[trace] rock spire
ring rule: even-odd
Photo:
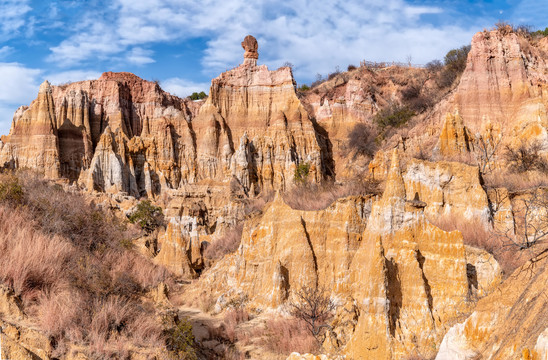
[[[258,55],[258,44],[256,38],[251,35],[247,35],[241,44],[244,50],[245,50],[244,57],[244,64],[248,64],[255,65],[257,64]]]

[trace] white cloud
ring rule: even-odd
[[[65,83],[86,80],[92,80],[97,79],[101,76],[101,72],[84,70],[72,70],[56,73],[52,73],[45,76],[48,81],[54,85],[57,85]]]
[[[20,103],[19,105],[27,104],[36,97],[39,84],[39,76],[42,71],[37,69],[28,68],[18,63],[0,63],[0,86],[0,105]]]
[[[2,59],[6,57],[13,52],[14,48],[6,45],[7,46],[0,47],[0,59]]]
[[[476,27],[472,24],[465,29],[449,22],[436,28],[422,21],[421,15],[442,13],[443,9],[438,6],[412,5],[402,0],[334,0],[311,2],[307,0],[295,0],[283,2],[271,0],[256,1],[240,0],[203,0],[199,2],[187,0],[116,0],[109,9],[110,13],[105,17],[89,15],[86,24],[77,24],[73,35],[52,48],[51,60],[67,64],[117,57],[124,58],[131,63],[141,65],[153,62],[152,53],[145,48],[157,43],[177,42],[196,37],[208,38],[202,63],[206,76],[212,76],[241,62],[243,53],[239,44],[245,35],[252,34],[259,39],[260,62],[276,67],[287,61],[294,63],[297,76],[312,79],[317,72],[325,74],[333,70],[337,64],[342,68],[351,63],[357,64],[364,59],[375,61],[404,61],[409,54],[416,63],[424,63],[441,56],[451,48],[468,43]]]
[[[194,92],[199,92],[204,91],[205,93],[209,93],[210,83],[206,83],[194,82],[180,78],[174,77],[161,81],[161,86],[165,91],[183,98],[190,95]]]
[[[0,95],[0,134],[8,134],[14,112],[20,105],[29,105],[37,96],[40,83],[47,79],[53,84],[59,84],[72,81],[77,81],[89,79],[97,79],[102,74],[96,71],[76,70],[47,74],[41,69],[28,68],[21,64],[0,62]]]
[[[139,47],[136,47],[131,49],[131,50],[127,56],[127,60],[131,63],[138,65],[143,65],[151,63],[153,63],[156,61],[151,57],[153,54],[153,52]]]
[[[543,31],[548,25],[546,22],[546,18],[548,17],[548,8],[546,3],[542,1],[532,0],[521,0],[513,10],[510,20],[517,25],[529,25],[537,27]]]
[[[14,37],[27,21],[25,17],[28,12],[32,10],[28,4],[29,0],[0,0],[0,40],[5,40],[9,38]]]
[[[17,63],[0,63],[0,90],[0,134],[8,134],[14,112],[20,105],[28,105],[36,96],[38,90],[40,77],[42,70],[29,68]]]
[[[14,113],[18,107],[16,106],[6,106],[0,105],[0,135],[5,135],[9,134],[10,129]]]

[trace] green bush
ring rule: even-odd
[[[459,48],[450,50],[446,55],[444,59],[444,64],[445,66],[439,77],[438,82],[438,86],[442,88],[450,87],[454,82],[457,77],[464,71],[466,67],[467,57],[471,48],[470,44]]]
[[[175,326],[166,331],[167,347],[172,359],[181,360],[193,360],[198,358],[194,347],[194,337],[192,333],[192,326],[188,320],[181,320],[177,319],[175,322]]]
[[[396,105],[392,105],[378,112],[374,117],[374,121],[379,127],[382,130],[388,127],[398,127],[403,125],[409,121],[416,113],[407,106]]]
[[[294,180],[296,183],[300,183],[302,184],[306,183],[309,173],[310,168],[310,164],[306,163],[301,163],[296,167],[294,175]]]
[[[4,201],[13,204],[17,204],[21,203],[23,199],[24,193],[23,189],[19,182],[18,178],[14,176],[10,176],[1,180],[0,185],[0,201]]]
[[[535,36],[544,37],[548,36],[548,27],[546,27],[545,30],[538,30],[531,33],[531,35]]]
[[[466,67],[466,63],[468,54],[471,49],[471,45],[467,45],[459,48],[450,50],[445,56],[444,61],[446,67],[455,71],[458,73],[462,73]]]
[[[207,97],[207,95],[206,93],[202,91],[203,92],[197,93],[198,92],[194,92],[188,97],[192,100],[199,100],[203,99]]]
[[[297,89],[302,92],[310,90],[310,87],[308,85],[304,84],[302,86]]]
[[[133,213],[128,216],[129,222],[138,224],[147,234],[151,233],[163,223],[163,217],[162,208],[154,205],[148,200],[144,200],[138,204],[136,209]]]

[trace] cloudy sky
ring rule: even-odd
[[[360,60],[383,61],[405,61],[410,57],[414,64],[423,64],[433,59],[441,59],[449,49],[469,43],[474,32],[493,26],[499,19],[540,28],[548,27],[548,8],[543,0],[499,1],[437,0],[276,0],[112,0],[108,1],[92,0],[75,1],[65,0],[0,0],[0,134],[8,133],[13,113],[18,106],[30,103],[36,96],[39,84],[46,79],[55,84],[97,78],[105,71],[130,71],[145,79],[159,80],[164,89],[180,96],[186,96],[195,91],[208,91],[211,78],[241,63],[243,52],[239,44],[246,34],[253,34],[259,41],[259,61],[274,69],[286,62],[292,63],[298,84],[310,82],[319,74],[325,75],[339,67],[344,70],[349,64],[359,64]]]

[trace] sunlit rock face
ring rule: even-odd
[[[246,298],[249,306],[256,309],[276,308],[283,309],[292,298],[292,293],[304,286],[318,286],[329,289],[332,297],[340,306],[333,323],[335,338],[331,340],[351,358],[399,359],[415,352],[433,355],[450,323],[463,308],[469,293],[469,280],[467,276],[467,255],[462,236],[458,231],[446,232],[427,222],[424,209],[427,203],[409,197],[396,150],[393,154],[385,191],[380,199],[356,197],[340,199],[324,210],[306,211],[291,209],[279,195],[262,215],[246,222],[240,247],[237,252],[224,258],[200,278],[196,288],[218,297],[217,306],[221,308],[233,298]],[[481,280],[490,285],[498,280],[486,274]]]
[[[112,189],[135,196],[157,195],[167,190],[207,180],[226,184],[235,177],[247,194],[251,189],[254,196],[264,188],[286,188],[292,184],[295,168],[300,164],[308,164],[310,180],[319,182],[330,174],[324,139],[318,133],[296,95],[291,69],[286,67],[271,72],[264,66],[257,66],[257,41],[249,35],[242,44],[245,50],[244,63],[213,80],[208,99],[204,102],[194,102],[173,96],[161,90],[157,83],[144,80],[130,73],[105,73],[97,80],[85,81],[58,86],[42,85],[38,97],[28,109],[22,109],[16,114],[10,135],[4,138],[0,159],[1,165],[33,168],[46,173],[51,177],[64,177],[78,182],[89,190],[106,191]]]

